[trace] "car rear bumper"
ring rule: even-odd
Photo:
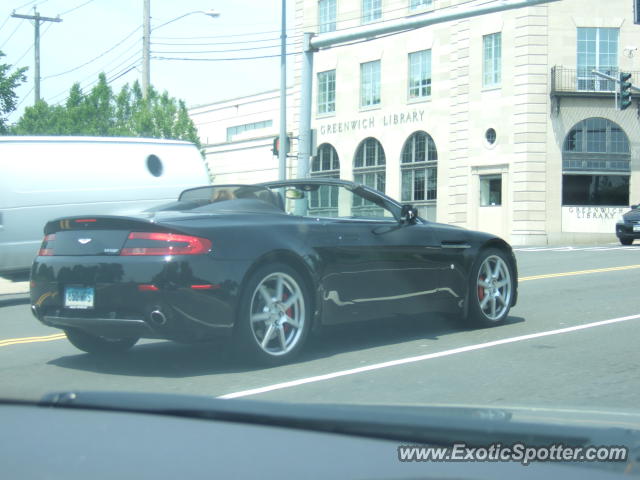
[[[155,338],[156,334],[149,324],[143,319],[120,319],[104,318],[82,317],[67,317],[44,315],[41,319],[42,323],[48,326],[64,329],[70,328],[79,329],[100,336],[112,338]]]
[[[125,258],[119,256],[116,260],[105,257],[38,257],[32,266],[30,295],[33,314],[45,325],[63,329],[76,328],[96,335],[117,338],[159,338],[190,342],[231,334],[235,320],[235,313],[240,286],[247,267],[244,262],[220,261],[208,255],[166,257]],[[65,303],[65,289],[70,286],[94,288],[94,304],[88,308],[68,308]]]

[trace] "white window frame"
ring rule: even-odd
[[[335,113],[336,83],[336,69],[318,73],[318,82],[317,105],[317,113],[320,115]]]
[[[620,32],[618,28],[584,27],[578,27],[576,31],[576,37],[577,41],[576,48],[577,84],[576,86],[578,91],[614,91],[616,87],[616,83],[612,81],[600,78],[590,72],[594,69],[601,71],[615,77],[619,74],[619,67],[618,60],[619,52]],[[605,40],[601,38],[605,30],[616,31],[615,52],[609,52],[608,56],[614,59],[616,65],[601,65],[601,49]],[[594,65],[586,64],[581,61],[590,52],[580,50],[581,42],[581,33],[590,30],[595,30],[595,41],[593,47]]]
[[[362,0],[361,9],[362,7],[362,13],[361,20],[362,24],[372,23],[381,19],[382,17],[382,0]]]
[[[431,136],[427,133],[423,131],[417,131],[410,135],[402,149],[401,156],[401,202],[433,202],[437,201],[437,150]],[[415,199],[416,172],[422,172],[423,176],[424,198],[420,199]],[[419,159],[416,154],[416,147],[418,135],[425,135],[424,154],[424,159]],[[411,158],[407,161],[404,154],[408,147],[411,153]],[[405,182],[410,175],[410,183],[406,184]],[[410,190],[409,198],[404,194]],[[431,189],[428,187],[431,183],[435,187]],[[429,196],[430,192],[434,192],[430,199]],[[433,149],[429,148],[433,143]]]
[[[381,103],[381,97],[380,93],[381,87],[381,64],[380,60],[370,62],[362,63],[360,65],[360,108],[375,107]]]
[[[409,100],[413,100],[427,98],[431,96],[432,81],[431,64],[431,49],[408,53],[408,60],[409,69],[408,78],[408,90],[407,94]]]
[[[331,32],[336,30],[337,5],[337,0],[318,0],[318,27],[319,33]]]
[[[414,12],[412,11],[421,10],[431,7],[433,4],[433,0],[409,0],[409,11]]]
[[[502,41],[501,43],[501,31],[483,36],[482,48],[483,50],[483,87],[496,87],[501,85]]]

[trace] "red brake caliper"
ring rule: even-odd
[[[485,295],[485,290],[483,286],[478,285],[478,298],[481,302],[484,299]],[[484,282],[486,278],[484,275],[480,277],[480,280]]]

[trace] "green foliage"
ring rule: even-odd
[[[188,115],[185,103],[170,96],[166,91],[161,94],[151,87],[145,99],[141,88],[137,81],[130,87],[126,84],[116,96],[108,84],[104,74],[100,74],[98,83],[85,95],[78,84],[73,84],[65,106],[51,106],[42,101],[26,110],[11,132],[18,135],[80,135],[103,136],[129,136],[186,140],[194,143],[200,148],[201,144],[195,127]]]
[[[17,96],[15,90],[18,86],[26,81],[26,77],[25,73],[27,67],[20,68],[11,73],[11,65],[0,63],[0,134],[8,134],[7,115],[16,109]],[[6,55],[0,51],[0,59]]]

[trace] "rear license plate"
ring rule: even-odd
[[[64,304],[66,308],[77,309],[90,309],[94,307],[94,287],[65,287]]]
[[[640,224],[636,225],[633,226],[633,231],[636,232],[640,232]]]

